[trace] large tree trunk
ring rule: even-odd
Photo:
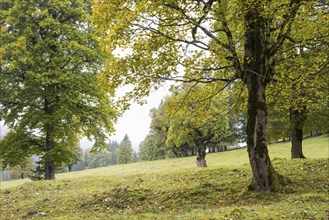
[[[255,1],[253,5],[246,4],[248,11],[245,16],[245,23],[246,27],[245,36],[246,40],[245,43],[244,70],[241,79],[247,84],[248,92],[248,111],[247,134],[247,146],[250,163],[253,175],[253,181],[248,189],[265,192],[268,192],[277,190],[284,179],[275,171],[271,164],[266,143],[266,129],[267,117],[265,93],[267,83],[269,82],[274,74],[273,68],[274,64],[273,58],[270,51],[269,40],[270,34],[266,28],[266,21],[260,12],[261,5],[261,1]]]
[[[249,96],[248,99],[248,112],[247,135],[247,146],[249,157],[250,164],[252,169],[253,177],[254,181],[250,187],[250,189],[258,191],[262,191],[267,192],[276,190],[278,185],[279,175],[276,173],[271,164],[266,143],[266,129],[267,117],[266,104],[265,93],[266,85],[262,76],[252,75],[247,78],[247,84]]]
[[[303,131],[303,125],[306,119],[306,117],[304,111],[305,110],[291,110],[290,113],[290,118],[292,126],[291,134],[292,138],[291,157],[292,159],[299,158],[305,158],[302,151]]]

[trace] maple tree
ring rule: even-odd
[[[112,89],[124,84],[131,84],[135,86],[124,101],[131,100],[139,100],[143,96],[148,95],[152,86],[165,80],[208,83],[230,83],[237,80],[244,82],[248,91],[248,107],[247,140],[248,152],[254,180],[249,188],[260,191],[273,191],[285,182],[283,177],[276,172],[272,166],[269,156],[266,143],[266,126],[267,120],[266,97],[266,88],[276,75],[276,65],[287,43],[295,44],[291,37],[293,31],[303,32],[308,30],[308,24],[318,22],[309,18],[307,23],[300,22],[307,17],[316,14],[320,16],[328,16],[321,12],[325,9],[317,5],[326,4],[321,1],[285,0],[271,1],[249,0],[245,1],[235,0],[210,0],[206,1],[194,0],[174,1],[170,0],[158,1],[122,1],[118,0],[108,1],[96,0],[94,6],[94,22],[100,35],[103,36],[103,46],[112,56],[106,63],[107,70],[104,74],[104,79],[110,79]],[[313,38],[321,37],[319,32],[312,30]]]

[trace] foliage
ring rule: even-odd
[[[43,170],[39,164],[38,163],[33,171],[32,175],[29,176],[30,179],[34,181],[37,181],[45,179],[44,176],[44,168]]]
[[[63,163],[70,163],[74,155],[74,148],[82,135],[94,140],[94,149],[107,148],[105,141],[106,137],[105,132],[113,132],[112,122],[115,118],[115,113],[109,102],[109,98],[100,84],[98,78],[98,72],[101,68],[104,56],[99,46],[98,41],[91,26],[91,1],[70,1],[66,0],[42,1],[28,1],[16,0],[1,2],[0,19],[1,28],[0,43],[0,56],[1,62],[0,71],[0,117],[12,131],[0,142],[0,156],[5,160],[4,164],[18,165],[26,157],[36,154],[42,157],[42,161],[59,165]]]
[[[229,95],[225,90],[221,95],[213,96],[215,88],[210,84],[206,85],[196,84],[186,84],[174,88],[173,92],[170,96],[166,97],[157,109],[152,109],[150,112],[152,119],[150,127],[150,132],[140,145],[140,158],[143,160],[149,160],[160,159],[166,157],[178,157],[183,156],[196,155],[196,142],[200,142],[203,147],[211,152],[221,149],[225,146],[231,146],[235,144],[237,140],[244,141],[243,122],[245,118],[237,109],[230,105],[229,100],[234,98],[232,93]],[[232,108],[227,115],[228,108]]]
[[[140,144],[139,147],[139,159],[142,160],[151,160],[164,159],[167,154],[165,151],[166,150],[165,139],[167,137],[158,132],[156,130],[155,132],[149,133]]]
[[[94,22],[99,32],[103,37],[103,45],[112,56],[107,60],[104,78],[110,80],[112,89],[122,85],[133,84],[134,88],[123,101],[124,105],[130,100],[140,100],[142,96],[148,95],[152,86],[166,79],[187,82],[213,83],[222,89],[232,82],[238,79],[247,85],[248,91],[247,144],[251,167],[258,186],[257,190],[264,191],[271,191],[274,178],[273,168],[270,162],[266,142],[266,124],[267,120],[266,87],[277,75],[277,62],[284,57],[284,52],[289,45],[295,46],[299,44],[299,37],[311,27],[316,26],[326,24],[327,12],[327,5],[321,1],[284,0],[276,1],[261,1],[257,0],[245,1],[236,0],[230,1],[173,1],[169,0],[159,1],[95,1],[94,10]],[[322,31],[311,30],[312,39],[323,38]],[[320,46],[315,44],[313,50]],[[322,18],[317,20],[317,15]],[[319,67],[317,62],[315,66]]]
[[[119,147],[116,152],[117,156],[117,164],[125,164],[132,163],[134,160],[134,152],[132,147],[131,142],[127,134],[126,134],[120,144]]]
[[[293,1],[283,0],[272,2],[246,1],[182,1],[178,2],[168,1],[155,2],[130,0],[125,2],[119,1],[95,1],[94,8],[94,22],[99,34],[103,36],[102,45],[113,54],[107,61],[107,68],[104,74],[110,78],[111,89],[123,84],[131,84],[135,86],[135,90],[128,94],[132,98],[138,99],[142,96],[148,94],[153,84],[166,79],[190,82],[215,83],[223,81],[227,83],[234,81],[249,63],[246,52],[247,40],[246,28],[253,20],[247,20],[248,10],[258,11],[260,17],[265,24],[261,27],[266,33],[264,44],[269,47],[271,54],[266,54],[272,58],[268,62],[269,68],[276,68],[277,64],[289,65],[290,61],[298,63],[298,58],[285,55],[298,48],[310,46],[309,50],[314,50],[319,48],[318,40],[325,41],[328,32],[325,24],[327,19],[326,4],[322,1]],[[318,70],[325,64],[326,56],[308,59],[308,63]],[[284,79],[281,75],[286,73],[279,71],[275,71],[266,76],[268,81],[273,75],[277,79]],[[296,76],[301,75],[300,71],[295,71]],[[306,67],[301,65],[301,71]]]
[[[85,166],[90,169],[93,168],[109,166],[111,164],[111,160],[112,156],[110,152],[106,150],[105,150],[98,152],[87,150],[86,152],[85,150],[84,160]]]
[[[33,163],[33,159],[32,157],[27,159],[27,163],[23,166],[18,165],[18,166],[13,167],[10,169],[11,175],[11,179],[13,180],[18,179],[22,179],[27,178],[32,175],[33,170],[35,169],[35,165]]]
[[[225,140],[225,136],[229,134],[228,123],[228,119],[226,113],[226,107],[228,104],[228,98],[225,93],[220,96],[213,96],[214,91],[211,90],[215,89],[210,85],[196,85],[184,85],[182,89],[175,92],[173,94],[167,101],[165,107],[165,116],[169,123],[168,135],[166,140],[167,144],[178,148],[186,144],[189,146],[198,147],[195,143],[201,141],[205,148],[212,144],[215,145],[221,145]]]
[[[223,109],[226,108],[226,110],[222,110],[222,112],[227,114],[228,119],[229,123],[229,127],[232,132],[227,138],[231,142],[236,142],[241,143],[246,142],[247,136],[246,129],[247,124],[248,108],[247,102],[248,98],[248,92],[247,88],[243,82],[237,81],[227,86],[225,90],[228,96],[228,106],[223,107]]]
[[[292,139],[292,150],[298,146],[302,149],[302,137],[306,132],[312,135],[318,135],[322,132],[326,132],[327,122],[324,118],[326,114],[323,110],[327,104],[326,100],[327,92],[327,86],[329,82],[328,73],[328,39],[326,35],[328,28],[326,25],[319,25],[328,21],[328,6],[323,2],[317,2],[316,7],[321,10],[312,11],[304,10],[300,12],[300,15],[294,24],[297,27],[291,33],[291,37],[285,47],[281,59],[278,59],[277,66],[277,74],[273,82],[270,86],[269,95],[270,106],[275,110],[270,112],[271,127],[269,136],[275,139]],[[305,24],[305,19],[311,21],[302,35],[299,29]],[[296,131],[299,131],[299,141],[296,145]],[[299,157],[304,157],[302,153]]]
[[[150,110],[150,117],[152,118],[150,126],[150,132],[140,144],[139,147],[139,158],[142,160],[150,160],[163,159],[166,157],[170,157],[169,150],[166,145],[166,141],[169,125],[165,119],[164,101],[157,107],[159,108],[154,108]]]
[[[114,166],[65,174],[59,174],[57,180],[50,182],[45,181],[31,182],[16,187],[17,181],[5,182],[1,191],[2,205],[0,209],[3,219],[21,218],[25,217],[37,219],[47,218],[66,219],[86,218],[143,219],[221,219],[229,218],[240,219],[325,219],[327,215],[328,192],[327,175],[328,164],[324,154],[327,150],[327,135],[317,138],[305,140],[305,148],[311,152],[311,157],[322,158],[292,161],[288,159],[274,159],[273,164],[280,173],[290,177],[292,181],[291,185],[283,187],[280,191],[274,194],[251,192],[245,190],[250,180],[249,178],[251,170],[246,164],[248,159],[244,149],[218,153],[209,155],[208,162],[214,166],[202,170],[193,168],[192,157],[153,161],[121,166]],[[269,150],[273,150],[271,156],[290,158],[289,147],[286,143],[269,145]],[[5,184],[13,184],[12,188]],[[239,158],[236,163],[234,158]],[[56,211],[51,207],[56,206]]]
[[[87,169],[85,168],[87,167],[85,162],[83,161],[85,160],[80,160],[82,161],[79,161],[71,167],[71,172],[80,171]]]
[[[309,132],[314,130],[318,133],[325,130],[327,120],[321,120],[323,114],[321,109],[328,104],[324,101],[327,95],[327,86],[329,82],[328,73],[328,36],[327,34],[329,30],[327,25],[320,25],[327,22],[328,18],[328,5],[321,1],[314,1],[313,3],[305,6],[304,10],[301,10],[295,20],[289,39],[283,50],[282,55],[277,62],[277,73],[273,81],[270,85],[268,98],[271,108],[276,110],[270,111],[270,119],[273,125],[271,128],[274,139],[284,139],[291,134],[293,129],[301,129]],[[315,7],[320,10],[307,10],[311,7]],[[295,111],[296,117],[292,117]],[[307,27],[304,26],[307,22]]]
[[[269,143],[277,142],[280,140],[288,140],[290,135],[289,111],[280,111],[276,108],[270,104],[269,105],[269,117],[267,131],[268,136],[267,141]]]
[[[135,150],[133,153],[133,158],[132,162],[135,163],[139,161],[139,156],[137,152]]]
[[[83,160],[83,150],[80,146],[76,146],[74,149],[74,153],[75,157],[73,158],[72,159],[70,163],[68,164],[64,164],[68,166],[68,171],[72,171],[73,166],[76,165]],[[75,168],[76,170],[78,167],[77,165]],[[81,168],[82,168],[81,166],[80,169],[78,170],[82,170]]]
[[[115,165],[117,163],[117,159],[116,150],[118,149],[119,145],[120,144],[116,141],[114,141],[110,140],[109,143],[109,147],[108,145],[107,152],[108,150],[111,154],[111,165]]]
[[[111,154],[109,152],[105,151],[103,152],[92,153],[91,155],[93,155],[92,158],[88,164],[88,168],[94,168],[108,166],[110,165],[111,158]]]

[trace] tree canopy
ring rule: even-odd
[[[110,79],[112,88],[125,84],[131,84],[135,86],[132,92],[128,94],[131,100],[140,98],[149,93],[151,87],[163,80],[171,80],[187,82],[198,82],[219,84],[222,88],[222,83],[227,84],[239,79],[246,84],[248,91],[248,109],[247,138],[248,152],[254,180],[250,188],[262,191],[271,191],[276,189],[281,178],[274,170],[270,161],[266,144],[266,124],[267,120],[266,97],[266,89],[276,76],[277,64],[283,58],[284,52],[288,45],[296,46],[303,41],[312,42],[327,37],[327,33],[321,28],[328,17],[326,3],[319,1],[285,0],[273,1],[248,0],[218,1],[214,0],[202,1],[173,1],[169,0],[159,1],[100,1],[96,0],[94,7],[94,21],[99,34],[103,36],[103,46],[113,55],[107,60],[104,78]]]
[[[195,148],[197,156],[197,166],[202,167],[206,166],[205,155],[206,149],[212,144],[219,144],[225,141],[225,137],[229,135],[228,122],[228,118],[225,110],[228,105],[228,97],[223,94],[213,97],[214,93],[211,86],[203,85],[185,85],[182,90],[173,93],[173,95],[167,101],[165,108],[166,116],[170,126],[169,125],[167,140],[166,139],[167,145],[172,145],[178,148],[185,145]]]
[[[243,141],[243,127],[240,122],[241,116],[237,110],[229,103],[232,98],[233,92],[224,91],[219,95],[214,95],[214,88],[212,84],[185,83],[174,88],[171,95],[166,97],[162,102],[157,109],[151,109],[150,114],[152,119],[150,128],[150,132],[140,145],[140,155],[142,160],[149,160],[170,157],[197,156],[197,164],[199,167],[206,166],[205,157],[206,151],[213,152],[221,150],[228,146],[233,146],[239,141]]]
[[[44,166],[46,179],[54,179],[55,164],[59,165],[63,162],[69,162],[74,155],[73,150],[82,135],[94,140],[94,149],[106,148],[106,134],[113,131],[112,123],[116,116],[109,97],[99,82],[99,72],[103,65],[104,56],[91,24],[91,1],[71,1],[67,0],[39,1],[16,0],[0,2],[0,22],[1,26],[0,45],[0,117],[12,131],[0,142],[0,156],[4,159],[6,164],[16,165],[24,158],[33,154],[41,155]]]

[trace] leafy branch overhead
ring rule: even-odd
[[[308,23],[301,23],[305,15],[309,15],[310,8],[315,7],[320,3],[316,1],[278,1],[270,3],[266,1],[249,1],[244,3],[237,1],[183,1],[178,2],[168,1],[157,2],[143,1],[113,1],[109,2],[103,1],[95,1],[94,10],[94,21],[100,35],[104,35],[103,43],[107,50],[111,51],[115,54],[120,54],[111,65],[108,70],[108,75],[114,79],[118,75],[113,71],[119,71],[123,74],[120,82],[136,84],[136,82],[150,86],[152,82],[164,79],[171,79],[185,81],[199,81],[204,82],[220,80],[229,81],[244,77],[243,72],[253,71],[246,66],[249,60],[245,45],[249,34],[244,31],[244,16],[249,16],[251,21],[248,25],[258,25],[259,30],[264,31],[264,39],[259,39],[260,43],[266,45],[265,50],[267,66],[272,66],[275,59],[271,58],[280,50],[286,39],[294,39],[299,42],[299,36],[296,36],[296,22],[299,26],[298,29],[307,28]],[[252,9],[248,15],[247,11],[253,7],[259,9],[258,14],[264,21],[262,25],[253,22]],[[303,36],[309,39],[323,39],[325,31],[310,32],[313,36]],[[122,56],[121,50],[127,53]],[[114,84],[119,82],[113,79]],[[320,18],[318,22],[324,22]],[[234,69],[235,73],[229,71]],[[268,74],[269,78],[274,77]],[[320,9],[317,13],[322,13]],[[142,79],[141,75],[147,79]]]
[[[279,61],[285,62],[285,50],[290,47],[296,48],[302,39],[303,43],[318,48],[320,44],[314,43],[323,40],[327,33],[325,25],[328,18],[327,7],[320,1],[285,0],[271,1],[247,0],[217,1],[213,0],[205,1],[173,1],[169,0],[161,1],[104,1],[96,0],[94,6],[94,21],[98,34],[103,37],[102,46],[112,55],[107,61],[106,68],[103,77],[109,79],[111,88],[129,84],[135,87],[123,102],[130,100],[139,100],[144,96],[149,94],[151,88],[165,80],[171,80],[183,82],[196,82],[209,83],[226,86],[234,81],[239,80],[246,84],[248,91],[248,109],[247,136],[248,153],[256,185],[250,187],[262,191],[274,191],[276,183],[280,178],[271,165],[266,144],[266,128],[267,116],[266,89],[269,84],[275,81],[279,69],[277,66]],[[315,63],[316,66],[324,66],[323,61]],[[305,18],[309,22],[303,22]]]

